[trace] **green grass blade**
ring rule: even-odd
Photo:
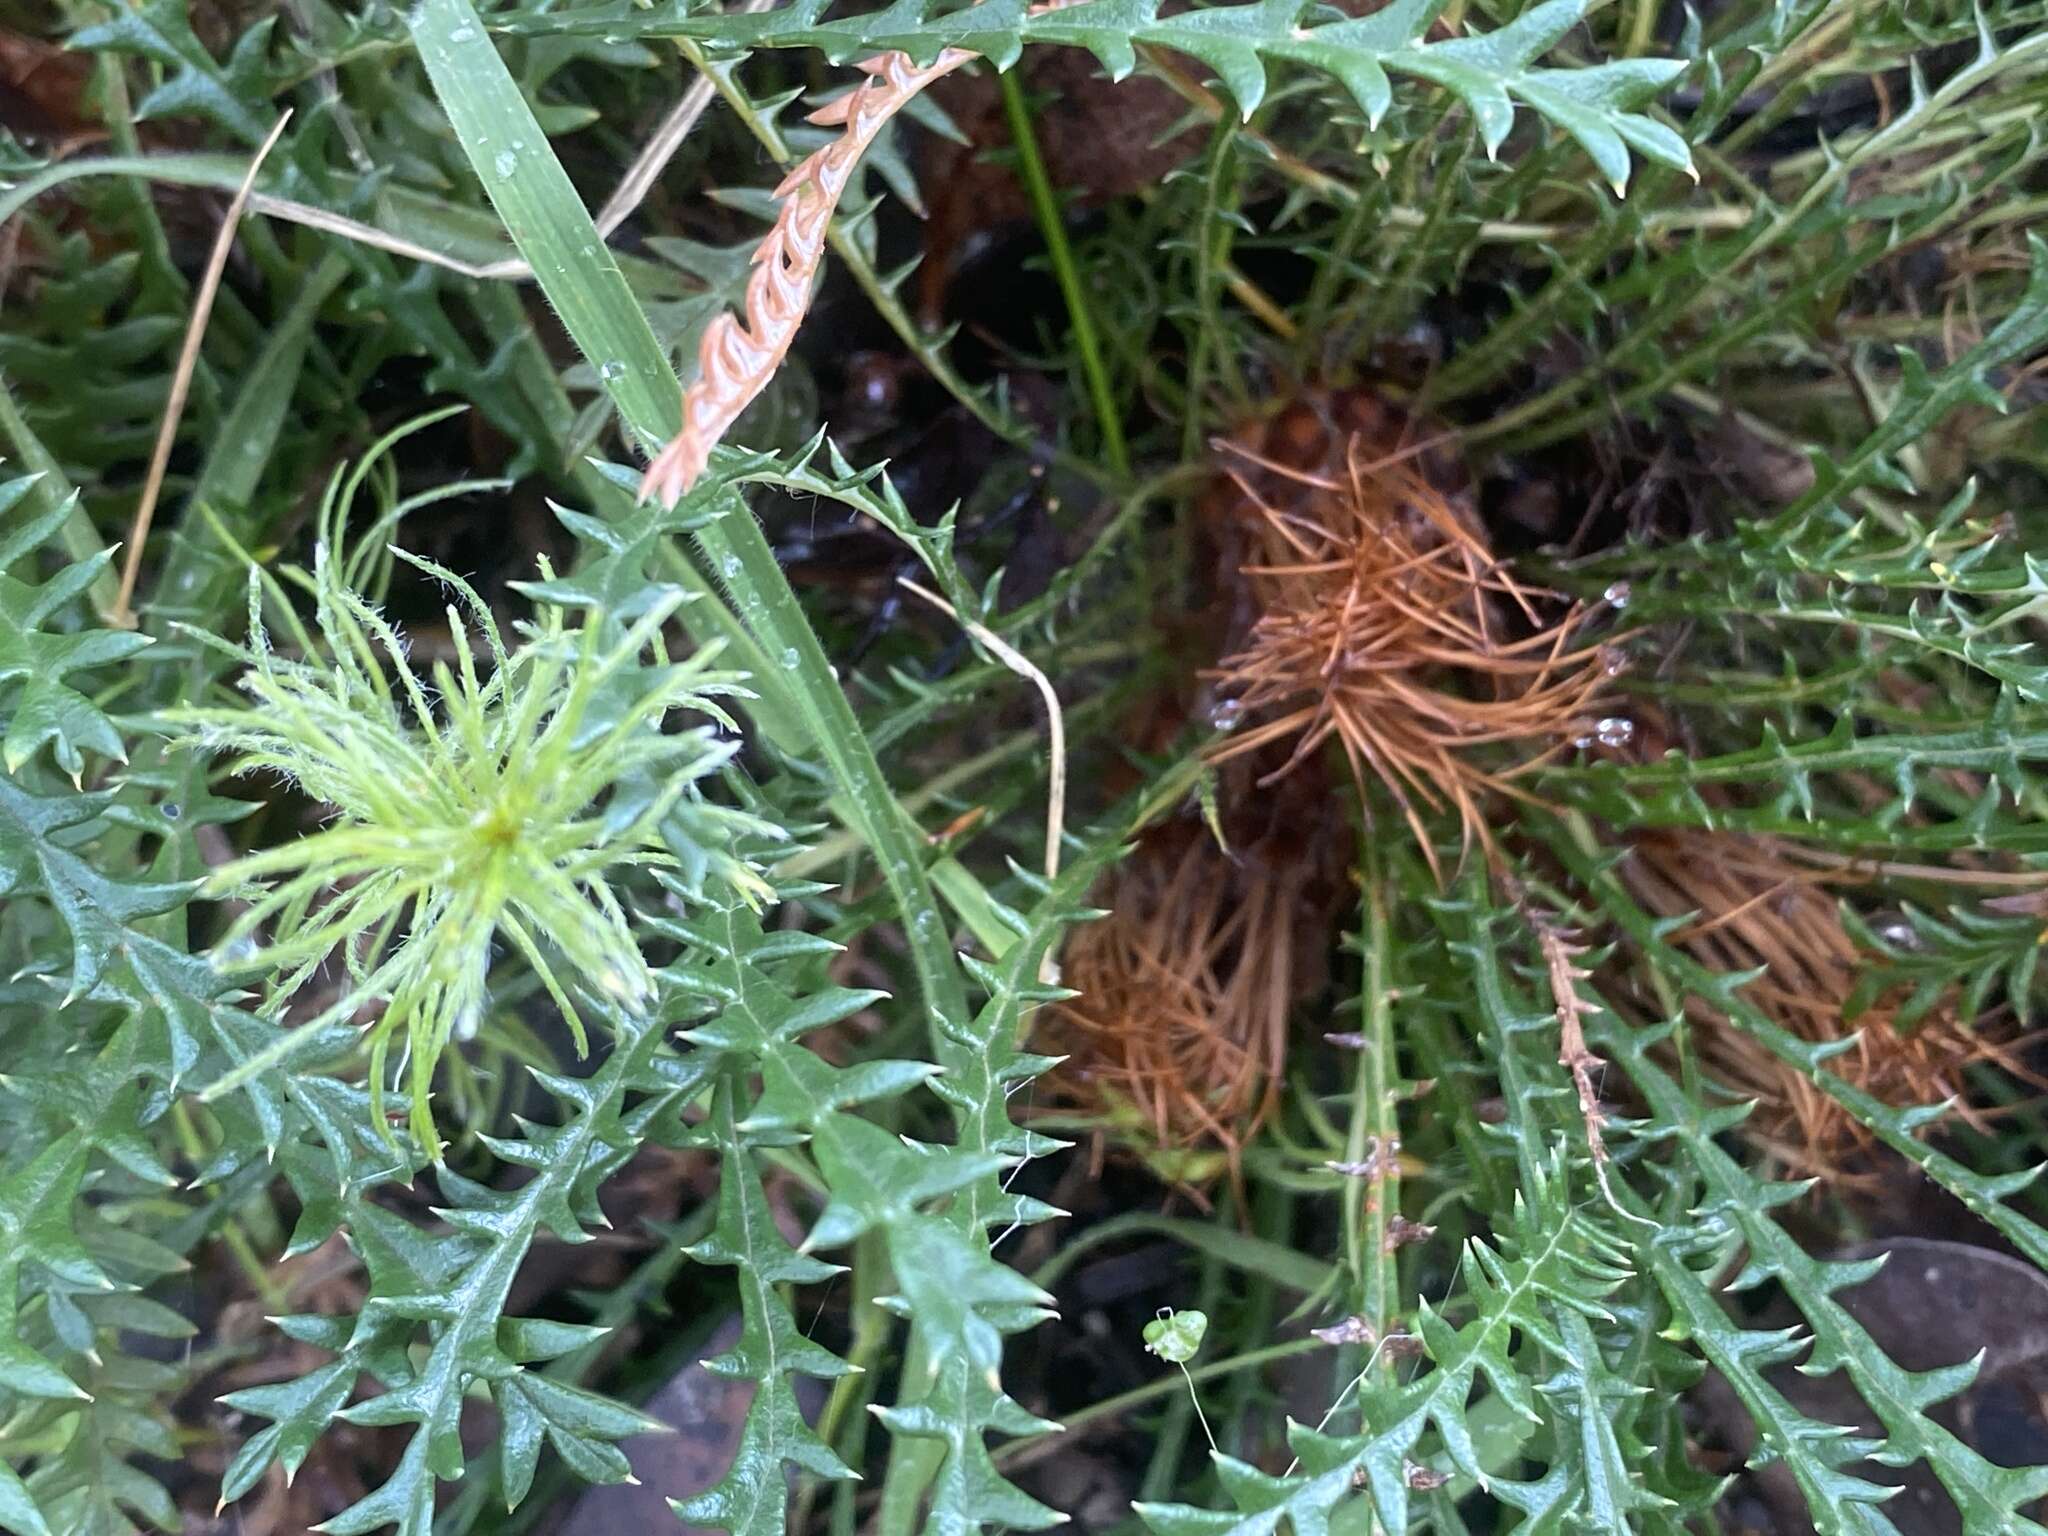
[[[598,369],[629,430],[647,447],[664,443],[680,423],[681,389],[622,273],[468,0],[425,0],[408,20],[419,54],[467,157],[513,240],[583,353]]]

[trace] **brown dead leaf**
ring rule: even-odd
[[[91,57],[15,31],[0,29],[0,126],[23,138],[43,142],[62,154],[104,135],[104,129],[85,98],[93,70]]]

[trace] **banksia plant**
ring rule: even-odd
[[[1754,977],[1741,985],[1742,997],[1770,1021],[1803,1041],[1851,1044],[1828,1060],[1830,1071],[1884,1104],[1902,1108],[1951,1103],[1967,1116],[1965,1073],[1973,1064],[1988,1061],[2017,1076],[2026,1074],[1993,1022],[1962,1018],[1951,994],[1909,1024],[1896,1021],[1895,998],[1864,1003],[1856,994],[1871,960],[1844,922],[1836,882],[1772,838],[1694,829],[1663,829],[1637,834],[1617,873],[1646,912],[1683,922],[1666,940],[1718,974]],[[1703,1065],[1727,1090],[1756,1104],[1741,1132],[1794,1175],[1825,1178],[1837,1188],[1870,1179],[1875,1139],[1867,1127],[1808,1074],[1795,1069],[1706,1001],[1690,996],[1686,1005],[1694,1048]]]
[[[1215,1149],[1234,1159],[1276,1107],[1286,1069],[1292,1012],[1325,978],[1333,918],[1343,897],[1344,840],[1318,825],[1318,814],[1331,808],[1320,773],[1290,781],[1306,790],[1237,797],[1224,842],[1198,817],[1180,817],[1154,827],[1096,895],[1109,915],[1074,932],[1062,954],[1062,984],[1077,994],[1059,1006],[1052,1034],[1070,1059],[1057,1076],[1069,1099],[1137,1123],[1161,1150]]]
[[[362,1019],[378,1124],[394,1044],[403,1058],[413,1133],[439,1155],[429,1094],[443,1050],[479,1027],[495,952],[516,951],[558,1006],[580,1053],[588,1036],[571,991],[579,984],[619,1009],[641,1010],[655,985],[612,879],[626,869],[676,867],[682,856],[744,894],[765,891],[757,874],[723,848],[735,834],[772,830],[739,812],[696,802],[695,787],[733,755],[708,724],[664,730],[677,714],[728,724],[716,697],[743,691],[735,675],[712,670],[713,649],[676,663],[666,658],[661,631],[683,599],[675,590],[660,596],[624,629],[595,616],[572,628],[558,609],[545,607],[522,643],[508,647],[489,608],[469,584],[428,560],[394,552],[455,592],[447,612],[455,665],[438,659],[423,680],[398,629],[343,579],[344,558],[324,540],[312,576],[317,636],[296,625],[299,656],[281,654],[263,626],[256,575],[251,572],[249,645],[212,641],[241,665],[241,707],[185,707],[167,716],[207,748],[234,752],[236,773],[280,775],[328,811],[321,829],[234,860],[209,877],[207,893],[246,901],[216,952],[235,970],[274,974],[268,1005],[280,1014],[338,957],[346,979],[302,1029]]]
[[[569,1528],[957,1536],[1138,1522],[1158,1534],[1713,1529],[1766,1502],[1775,1528],[1878,1533],[1931,1508],[1971,1535],[2038,1536],[2048,1470],[2010,1467],[1966,1337],[1912,1335],[1840,1245],[1876,1232],[1989,1244],[2048,1268],[2032,1089],[2048,850],[2048,668],[2040,649],[2048,138],[2035,131],[2048,51],[2040,4],[1362,0],[889,3],[295,5],[281,28],[167,0],[31,8],[0,40],[0,452],[35,478],[1,484],[0,707],[0,1527],[21,1536],[271,1527],[436,1536]],[[470,416],[382,461],[346,544],[321,482],[430,397]],[[682,1466],[641,1439],[703,1368],[733,1388],[724,1451]],[[912,314],[909,216],[972,205],[926,295]],[[152,182],[194,174],[249,181],[248,220]],[[944,623],[894,624],[898,588],[941,593]],[[789,578],[829,561],[850,589],[820,605]],[[1096,1179],[1058,1136],[1140,1163]],[[281,570],[243,618],[248,567]]]
[[[1245,723],[1214,755],[1225,762],[1282,745],[1289,755],[1266,781],[1283,776],[1335,739],[1359,784],[1379,784],[1407,822],[1434,870],[1438,862],[1425,818],[1447,811],[1457,815],[1464,845],[1494,846],[1483,802],[1496,795],[1524,796],[1515,779],[1587,735],[1624,730],[1602,702],[1620,653],[1587,633],[1600,605],[1570,603],[1517,579],[1493,553],[1445,461],[1405,439],[1415,428],[1367,396],[1343,395],[1307,402],[1276,419],[1253,442],[1224,444],[1253,615],[1245,640],[1211,673],[1218,692]]]

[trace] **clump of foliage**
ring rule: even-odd
[[[36,104],[0,141],[0,1525],[21,1536],[267,1527],[509,1536],[631,1467],[655,1392],[731,1320],[707,1372],[753,1385],[722,1473],[679,1493],[680,1518],[734,1532],[1037,1530],[1074,1513],[1082,1466],[1116,1466],[1115,1509],[1163,1536],[1506,1528],[1701,1529],[1752,1466],[1714,1457],[1716,1400],[1818,1531],[1909,1532],[1892,1482],[1910,1468],[1969,1532],[2034,1532],[2048,1467],[2002,1465],[1945,1406],[1972,1388],[1969,1359],[1923,1372],[1850,1298],[1877,1266],[1841,1255],[1871,1197],[1912,1185],[1965,1235],[2048,1269],[2034,1081],[2048,688],[2037,632],[2048,251],[2037,236],[2048,24],[2037,4],[1647,3],[967,5],[299,4],[251,27],[203,7],[59,0],[0,33]],[[938,77],[990,76],[1048,296],[985,359],[908,314],[897,259]],[[1084,90],[1169,92],[1184,164],[1079,222],[1015,65],[1078,49]],[[1176,1245],[1119,1331],[1098,1303],[1075,1338],[1145,1374],[1093,1393],[1056,1366],[1075,1265],[1126,1243]],[[863,437],[829,396],[853,310],[893,337],[901,374],[943,403]],[[187,378],[183,342],[221,201],[289,106]],[[185,401],[129,627],[111,577],[160,419]],[[834,523],[888,546],[882,579],[799,589]],[[1790,1368],[1852,1388],[1862,1412],[1817,1410]],[[932,432],[959,431],[964,484],[918,459]],[[792,119],[801,92],[858,63],[857,87]],[[1328,401],[1345,402],[1307,459],[1280,450]]]

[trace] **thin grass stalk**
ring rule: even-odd
[[[1091,304],[1066,234],[1064,216],[1039,148],[1017,73],[1011,70],[998,78],[1020,178],[1026,188],[1073,331],[1076,353],[1100,433],[1104,455],[1120,478],[1129,474],[1129,453],[1101,350]]]

